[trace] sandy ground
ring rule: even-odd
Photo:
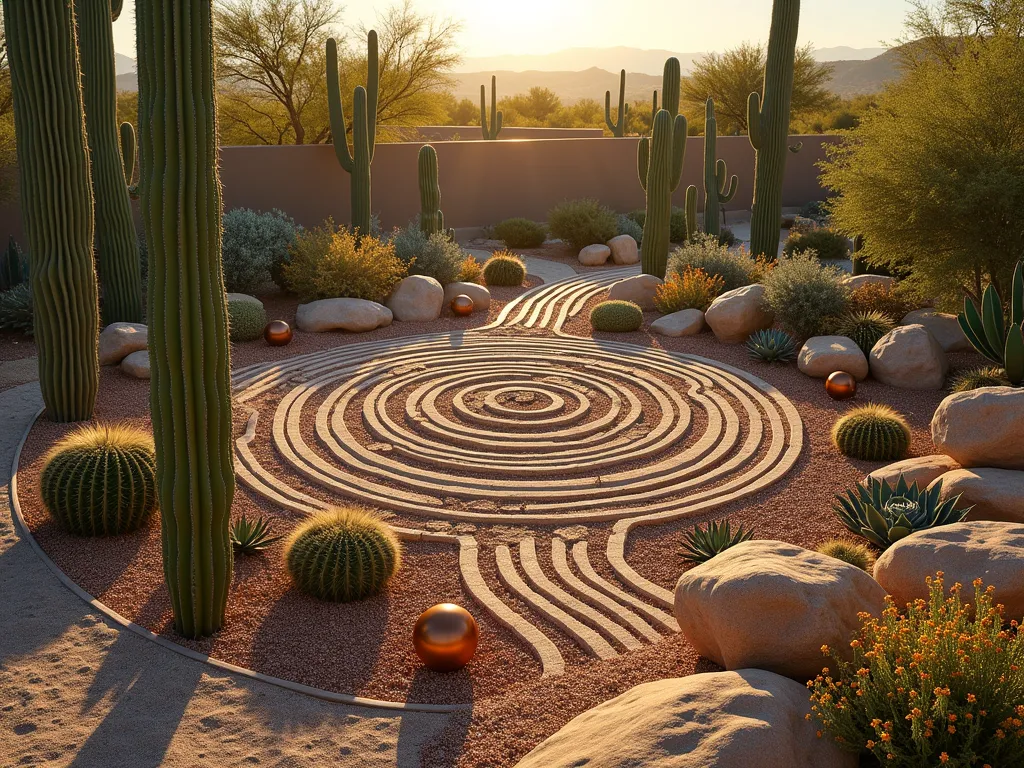
[[[450,716],[418,713],[398,714],[328,703],[216,670],[163,649],[131,633],[117,629],[62,586],[13,527],[9,503],[9,470],[17,441],[41,403],[37,386],[27,385],[0,393],[0,534],[0,736],[0,765],[75,766],[79,768],[148,767],[356,765],[367,768],[417,765],[423,744],[438,737]]]

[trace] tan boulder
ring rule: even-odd
[[[987,387],[971,391],[956,393],[944,399],[934,413],[931,424],[932,439],[938,451],[951,457],[965,467],[990,467],[1024,470],[1024,388],[1000,387]]]
[[[943,482],[939,500],[943,501],[961,495],[960,507],[973,506],[967,520],[1002,521],[1024,523],[1024,471],[991,468],[955,469],[941,476],[932,485]]]
[[[715,300],[705,314],[705,319],[719,341],[726,343],[745,343],[753,332],[771,327],[774,323],[774,315],[764,299],[765,289],[763,285],[757,284],[741,287],[724,293]]]
[[[870,352],[870,373],[881,383],[902,389],[925,390],[942,389],[950,367],[946,354],[934,336],[923,325],[908,325],[898,327],[881,338]]]
[[[699,653],[727,669],[761,668],[804,682],[818,674],[827,662],[821,651],[822,645],[847,650],[850,635],[860,627],[859,611],[879,615],[884,607],[885,592],[865,571],[833,558],[780,541],[756,540],[741,543],[681,575],[675,589],[674,614],[686,638]]]
[[[394,289],[386,301],[387,308],[391,310],[394,320],[401,322],[431,322],[440,316],[444,302],[444,289],[436,279],[423,275],[412,275],[403,279]]]
[[[353,332],[366,332],[390,325],[393,319],[391,310],[375,302],[361,299],[347,298],[336,298],[315,301],[297,306],[296,323],[298,328],[305,332],[318,333],[336,330],[343,330]]]
[[[816,723],[805,718],[811,712],[807,688],[784,677],[753,668],[738,671],[697,674],[677,679],[667,679],[641,685],[574,718],[525,757],[516,768],[740,768],[857,768],[857,755],[840,751],[832,740],[816,738]]]
[[[640,259],[638,245],[632,236],[624,234],[611,239],[606,245],[610,248],[612,261],[617,265],[630,265],[639,263]]]
[[[98,349],[100,365],[114,365],[119,363],[130,354],[148,348],[148,329],[146,325],[142,324],[122,322],[118,322],[107,325],[99,335]]]
[[[445,306],[449,306],[452,300],[459,295],[467,295],[474,301],[474,312],[486,312],[489,308],[491,297],[489,289],[482,285],[476,283],[464,282],[454,282],[444,286],[444,291],[443,302]]]
[[[971,351],[973,348],[961,327],[956,315],[939,312],[933,309],[919,309],[908,313],[903,319],[900,325],[910,325],[917,324],[922,325],[932,334],[946,353],[953,352]]]
[[[986,586],[995,586],[995,601],[1006,606],[1005,618],[1021,620],[1024,615],[1024,525],[1016,523],[981,521],[952,524],[918,532],[893,544],[877,561],[874,572],[876,580],[895,598],[898,607],[917,599],[928,599],[928,589],[924,579],[942,570],[947,588],[958,582],[964,587],[963,597],[973,598],[972,581],[980,577]]]
[[[597,266],[604,265],[612,254],[611,250],[607,245],[597,244],[584,247],[579,253],[578,258],[581,265],[588,266]]]
[[[702,332],[705,326],[704,313],[697,309],[687,309],[663,316],[651,324],[650,328],[653,333],[668,337],[679,337],[696,335]]]
[[[654,310],[654,296],[657,288],[663,284],[662,280],[655,276],[642,274],[619,281],[610,287],[608,300],[620,300],[633,302],[646,311]]]
[[[120,368],[125,374],[134,378],[147,380],[151,378],[150,360],[148,350],[139,350],[128,355],[121,361]]]
[[[880,285],[890,290],[895,284],[895,278],[888,276],[868,274],[845,277],[843,283],[852,291],[867,285]]]
[[[870,473],[867,477],[887,482],[894,487],[900,475],[904,476],[908,485],[912,485],[916,482],[920,489],[925,489],[935,480],[944,474],[961,468],[957,462],[945,455],[933,455],[922,457],[918,457],[902,460],[878,469]]]
[[[815,378],[828,378],[833,372],[842,371],[848,373],[859,381],[866,379],[869,371],[868,361],[863,352],[853,340],[843,336],[819,336],[810,338],[803,346],[798,357],[798,369],[806,375]]]

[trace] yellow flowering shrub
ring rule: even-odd
[[[823,724],[819,736],[836,740],[845,750],[872,753],[882,765],[903,768],[926,766],[993,768],[1024,765],[1024,638],[1018,633],[1018,621],[1003,625],[1002,606],[993,604],[994,587],[983,588],[980,578],[974,582],[974,599],[968,602],[961,597],[961,584],[955,584],[946,596],[941,571],[935,579],[929,578],[930,600],[917,600],[901,614],[890,597],[880,620],[862,613],[863,626],[851,644],[853,654],[852,663],[823,647],[837,665],[834,673],[827,668],[810,683],[813,716]]]
[[[686,265],[681,272],[672,272],[664,283],[656,288],[654,299],[655,306],[662,314],[669,314],[687,309],[697,309],[705,312],[714,300],[724,291],[725,280],[717,275],[711,276],[702,269]]]

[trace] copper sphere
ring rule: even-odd
[[[287,322],[280,320],[274,320],[267,324],[264,331],[264,337],[267,343],[272,346],[284,346],[290,343],[293,337],[293,332],[290,326]]]
[[[434,606],[421,614],[416,623],[413,632],[413,643],[418,656],[427,667],[437,672],[447,672],[459,670],[467,664],[474,656],[479,638],[479,630],[476,621],[468,611],[460,606],[450,603],[443,603]]]
[[[462,317],[471,315],[474,310],[474,302],[472,298],[467,295],[457,295],[452,301],[450,306],[453,313],[457,316]]]
[[[826,391],[831,398],[835,400],[847,400],[855,397],[857,390],[857,381],[851,374],[842,371],[838,371],[831,374],[828,378],[825,385]]]

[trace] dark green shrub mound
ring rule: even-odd
[[[626,301],[605,301],[594,307],[590,315],[590,319],[593,329],[597,331],[622,333],[636,331],[643,325],[643,311],[637,304]]]
[[[836,330],[836,335],[848,337],[855,342],[865,355],[869,356],[876,343],[884,336],[895,328],[895,324],[892,319],[878,311],[847,312],[839,321]]]
[[[484,281],[488,286],[505,287],[517,287],[522,285],[526,277],[526,268],[522,259],[506,251],[501,251],[494,254],[485,264],[483,270]]]
[[[33,303],[31,289],[29,283],[24,282],[0,294],[0,330],[17,331],[29,335],[33,335],[34,329]]]
[[[787,240],[784,246],[783,251],[786,256],[813,251],[819,260],[828,261],[840,261],[850,258],[849,244],[848,240],[844,235],[826,228],[819,228],[811,231],[791,235]]]
[[[686,243],[688,240],[689,233],[687,228],[686,213],[685,209],[673,206],[671,210],[670,219],[670,241],[677,244]]]
[[[964,392],[986,387],[1002,387],[1011,386],[1003,368],[993,367],[976,368],[958,372],[950,379],[950,388],[952,392]]]
[[[544,225],[522,218],[511,218],[501,222],[494,227],[494,237],[504,243],[507,248],[538,248],[545,242],[547,231]]]
[[[745,530],[742,526],[733,534],[729,520],[725,520],[720,523],[713,521],[703,528],[698,525],[692,530],[683,534],[683,557],[686,561],[699,564],[707,561],[735,545],[753,538],[754,533],[753,529]]]
[[[232,342],[244,342],[253,341],[261,337],[267,324],[267,316],[263,306],[252,301],[240,300],[233,300],[228,302],[229,325],[229,337]]]
[[[739,242],[731,228],[723,227],[720,232],[718,239],[720,245],[730,248],[734,246]]]
[[[554,207],[549,213],[548,229],[551,235],[562,240],[576,250],[595,244],[603,244],[615,237],[618,231],[617,216],[612,210],[593,199],[582,199],[564,202]]]
[[[851,458],[872,461],[896,461],[905,458],[910,446],[911,438],[911,431],[905,419],[890,407],[878,404],[870,404],[852,410],[837,421],[832,432],[833,442],[842,454]]]
[[[28,281],[29,273],[28,262],[14,238],[10,236],[7,248],[0,256],[0,292],[5,292]]]
[[[313,516],[294,531],[285,545],[285,563],[293,580],[299,589],[319,599],[337,602],[348,602],[365,599],[381,593],[401,565],[401,547],[393,530],[377,517],[357,508],[335,508]]]
[[[784,331],[776,329],[767,329],[754,332],[748,339],[746,347],[751,357],[770,364],[778,362],[783,363],[791,362],[796,359],[799,349],[794,339]]]
[[[71,533],[80,536],[107,536],[124,534],[139,529],[157,506],[155,453],[152,438],[142,431],[122,425],[85,426],[58,442],[46,458],[40,481],[42,500],[49,514]]]
[[[874,552],[864,544],[857,543],[842,539],[833,539],[819,546],[817,550],[820,553],[847,563],[870,573],[876,560]]]

